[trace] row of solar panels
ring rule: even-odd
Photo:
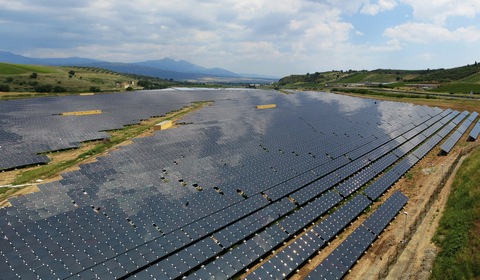
[[[217,264],[217,260],[207,265],[201,270],[190,276],[191,277],[197,277],[203,279],[207,275],[213,276],[214,275],[218,276],[220,272],[224,277],[230,277],[234,275],[234,270],[230,269],[234,266],[239,266],[239,264],[233,263],[233,259],[238,259],[234,257],[229,264],[231,268],[227,271],[223,271],[218,269],[220,267],[225,267],[225,266]],[[295,232],[306,225],[301,222],[303,221],[307,223],[311,221],[322,214],[323,214],[321,209],[315,218],[315,214],[310,214],[314,216],[314,218],[308,219],[310,210],[317,207],[308,208],[309,203],[308,205],[303,207],[297,212],[291,215],[292,219],[291,219],[295,224],[299,224],[298,228],[291,229],[291,225],[288,224],[284,227],[280,226],[288,233]],[[238,250],[236,247],[232,253],[228,252],[227,255],[234,254],[239,257],[247,252],[243,250],[240,246]],[[268,249],[263,251],[261,250],[257,254],[256,259],[268,252]],[[281,225],[288,219],[282,219],[279,225]],[[344,228],[342,227],[336,228],[336,230],[340,230]],[[368,201],[370,204],[369,200],[364,197],[364,201]],[[338,212],[334,212],[341,215],[342,211]],[[337,194],[337,198],[341,200],[341,199]],[[328,194],[325,198],[329,198]],[[334,201],[332,205],[336,205]],[[358,196],[359,198],[364,196]],[[327,209],[332,206],[328,206]],[[348,225],[348,219],[346,223]],[[329,192],[331,194],[335,193]],[[269,249],[274,248],[270,247]],[[335,225],[333,228],[335,229]],[[220,262],[222,262],[220,258]]]
[[[454,146],[467,130],[476,118],[477,118],[478,114],[477,112],[473,112],[458,128],[442,145],[440,148],[444,153],[449,153]],[[460,116],[453,121],[456,125],[457,124],[462,121],[469,115],[468,111],[464,111]],[[473,129],[472,132],[474,132]]]
[[[403,207],[407,203],[408,199],[405,195],[398,191],[393,194],[371,215],[358,227],[328,256],[308,275],[307,279],[313,279],[317,280],[324,279],[341,279],[372,244],[375,239],[381,234],[391,221]]]
[[[431,120],[428,115],[440,122],[445,119],[435,117],[451,115],[438,109],[414,107],[418,113],[389,125],[388,134],[399,133],[396,139],[382,137],[382,133],[374,130],[364,135],[368,142],[358,137],[359,144],[352,143],[345,152],[358,155],[350,157],[342,156],[327,161],[323,158],[303,163],[303,159],[309,158],[307,146],[318,133],[290,136],[300,143],[295,146],[295,141],[286,141],[291,147],[278,146],[284,151],[299,150],[304,147],[304,153],[299,155],[267,156],[275,149],[265,146],[270,152],[250,149],[266,135],[271,135],[266,131],[255,135],[254,130],[245,130],[247,135],[255,140],[244,145],[244,138],[237,141],[226,140],[236,138],[242,126],[231,126],[229,122],[219,126],[224,133],[195,137],[195,124],[176,131],[192,131],[188,138],[174,130],[156,135],[156,141],[176,141],[183,143],[192,138],[191,144],[199,141],[192,149],[197,152],[200,145],[208,160],[197,161],[198,152],[177,165],[172,163],[181,154],[171,154],[168,163],[152,161],[144,165],[150,158],[148,152],[138,153],[137,145],[124,148],[95,163],[85,165],[80,171],[64,175],[65,180],[43,186],[40,193],[13,200],[15,207],[6,211],[0,225],[7,239],[0,247],[10,248],[0,269],[9,275],[34,273],[42,277],[70,275],[84,279],[95,277],[108,278],[144,274],[151,269],[156,271],[155,275],[164,275],[169,278],[202,273],[201,265],[207,265],[217,257],[221,260],[231,247],[242,246],[242,239],[249,243],[234,253],[233,258],[238,261],[233,268],[238,272],[257,260],[261,253],[274,248],[320,216],[325,211],[338,204],[343,198],[329,189],[353,175],[361,181],[373,174],[363,170],[360,176],[355,174],[373,164],[375,172],[381,172],[392,159],[407,154],[421,138],[415,138],[420,131],[413,123],[420,125]],[[228,176],[219,180],[223,195],[213,189],[211,183],[202,185],[205,189],[200,192],[182,187],[176,178],[184,178],[188,183],[196,181],[175,169],[180,165],[196,170],[197,163],[210,164],[215,157],[220,162],[225,159],[235,146],[243,148],[238,151],[246,158],[237,161],[240,168],[234,165],[229,168],[208,167],[200,171],[205,173],[206,183],[219,174]],[[268,168],[264,169],[257,162],[267,163],[284,157],[286,163],[275,165],[279,173],[286,174],[283,182],[275,182],[275,176],[268,182],[263,181]],[[309,120],[303,127],[319,130],[325,122]],[[301,115],[306,109],[278,108],[279,114],[290,112]],[[282,131],[289,130],[280,121],[273,131],[282,139]],[[337,136],[322,136],[321,139],[347,139],[340,131]],[[410,159],[398,169],[407,171],[414,163]],[[331,223],[324,231],[338,229],[339,223]],[[163,154],[164,150],[151,148],[150,155]],[[301,128],[301,122],[292,122],[293,131]],[[159,186],[161,175],[171,181]],[[236,188],[245,190],[246,198],[237,193]],[[286,231],[274,223],[280,219]],[[261,235],[263,239],[252,242],[256,235]],[[173,139],[167,140],[165,135],[178,135]],[[223,174],[225,169],[241,171]],[[195,116],[213,113],[205,110]],[[315,114],[310,112],[305,115],[313,119]],[[381,158],[392,149],[394,154]],[[344,215],[339,215],[339,221],[345,222]],[[358,133],[349,130],[350,138]],[[322,150],[320,144],[316,146],[320,155]],[[357,127],[359,136],[364,127]],[[250,187],[243,187],[248,178]],[[43,265],[37,274],[38,262]],[[32,255],[43,257],[31,260]],[[413,139],[405,139],[406,132]],[[310,214],[311,209],[322,210]],[[293,170],[288,169],[288,163],[292,164]],[[142,167],[149,167],[148,171],[142,171]],[[221,273],[214,268],[211,273]],[[260,119],[255,125],[263,124]],[[17,228],[21,233],[16,237]],[[278,114],[272,111],[265,114]],[[204,147],[214,148],[207,151]]]

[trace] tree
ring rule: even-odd
[[[67,92],[66,88],[60,86],[56,86],[53,88],[53,92],[58,93]]]
[[[74,76],[75,75],[75,71],[71,70],[68,72],[69,75]]]
[[[89,91],[90,89],[90,91],[95,93],[96,92],[100,92],[101,90],[99,87],[93,86],[91,87],[90,87]]]
[[[35,79],[39,76],[38,75],[36,72],[33,72],[30,76],[30,78]]]
[[[41,93],[48,93],[52,92],[53,88],[53,86],[51,85],[40,85],[35,87],[35,91]]]
[[[8,85],[2,85],[4,84],[0,85],[0,92],[10,92],[10,86]]]

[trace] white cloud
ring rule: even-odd
[[[480,1],[476,0],[464,0],[460,1],[456,0],[443,0],[439,1],[421,0],[400,0],[404,3],[410,5],[413,9],[413,13],[415,20],[423,22],[433,22],[439,24],[444,24],[449,17],[457,16],[471,18],[480,13]]]
[[[450,30],[444,27],[429,23],[415,23],[411,22],[386,29],[384,33],[385,36],[399,40],[418,43],[441,42],[480,42],[480,29],[474,26],[461,27],[453,30]]]
[[[383,62],[386,55],[394,56],[403,49],[418,44],[435,44],[443,42],[479,42],[479,27],[473,26],[448,27],[450,17],[466,17],[472,19],[480,12],[480,0],[455,1],[451,0],[428,1],[424,0],[205,0],[164,1],[142,0],[65,1],[61,0],[0,0],[0,25],[9,27],[0,29],[3,50],[46,57],[71,56],[81,56],[113,61],[128,62],[169,57],[188,60],[206,67],[223,67],[236,72],[256,72],[271,74],[305,73],[323,70],[374,67]],[[375,16],[385,11],[394,11],[401,3],[411,6],[414,12],[413,17],[404,18],[402,13],[397,19],[405,21],[397,26],[384,26],[385,22],[378,22],[378,28],[367,29],[369,26],[354,26],[348,19],[366,15]]]
[[[375,15],[382,11],[391,10],[397,6],[397,2],[394,0],[380,0],[376,3],[372,3],[368,2],[362,7],[361,12],[362,13],[364,14]]]

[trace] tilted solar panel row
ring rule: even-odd
[[[475,140],[477,139],[479,134],[480,134],[480,119],[476,124],[471,131],[469,135],[469,138],[474,141]]]
[[[407,203],[408,199],[404,194],[399,191],[395,191],[375,212],[366,219],[362,225],[378,237],[382,233],[385,228],[403,207]]]
[[[459,127],[457,130],[459,132],[463,134],[465,133],[472,123],[476,118],[478,115],[478,113],[477,112],[473,112]],[[473,115],[473,119],[472,117]]]
[[[396,156],[402,157],[408,153],[428,137],[435,131],[430,131],[427,133],[421,131],[423,130],[419,129],[409,135],[413,138],[406,142],[398,148],[394,150],[391,154],[389,152],[390,157],[383,157],[384,162],[381,160],[376,162],[369,167],[376,171],[374,173],[369,169],[360,171],[359,173],[360,179],[354,176],[345,181],[337,188],[343,196],[347,196],[355,191],[386,169],[397,160]],[[413,165],[409,163],[405,165],[406,160],[402,165],[405,172],[398,170],[402,174],[406,172]],[[383,188],[389,188],[380,180],[381,187],[375,186],[376,191],[387,190]],[[432,146],[427,149],[421,147],[420,152],[424,155],[434,147]],[[390,178],[398,178],[397,176],[392,176]],[[388,180],[390,182],[395,183],[396,179],[394,181]],[[425,129],[426,125],[421,127]],[[372,192],[370,195],[375,196]]]
[[[295,234],[304,228],[310,223],[314,221],[323,215],[329,210],[340,202],[343,198],[333,191],[328,191],[318,198],[302,207],[297,211],[281,220],[279,223],[282,228],[290,235]]]
[[[397,191],[391,196],[351,234],[328,256],[308,275],[307,279],[339,279],[343,278],[356,262],[366,251],[370,247],[374,241],[403,207],[409,199],[399,191]]]
[[[0,148],[0,153],[4,153],[4,156],[1,157],[0,164],[0,170],[8,170],[14,168],[20,168],[26,166],[43,164],[47,164],[50,160],[46,155],[40,155],[20,153],[5,153],[5,147]]]
[[[266,191],[273,199],[277,199],[277,198],[287,194],[288,192],[292,190],[291,186],[288,183],[276,188],[272,191]],[[367,152],[376,153],[377,149],[375,148],[383,144],[389,140],[386,138],[376,138],[376,140],[372,141],[370,146],[363,146],[369,149],[356,149],[355,152],[361,151],[361,152],[365,153]],[[338,174],[350,174],[352,171],[347,169],[357,170],[360,167],[353,165],[345,165],[342,169],[338,170]],[[360,185],[360,186],[367,182],[374,177],[374,174],[371,174],[372,172],[368,170],[364,170],[370,175],[366,176],[362,176],[364,181]],[[365,165],[369,163],[359,159],[358,161],[354,161],[356,165],[360,164],[361,165]],[[308,183],[306,179],[305,181],[296,185],[301,186]],[[334,165],[329,164],[330,170],[327,171],[330,171],[333,169]],[[340,176],[340,180],[347,177],[344,176]],[[356,156],[357,160],[360,155],[355,154],[355,158]],[[425,138],[423,138],[416,142],[421,142]],[[419,130],[412,135],[418,134]],[[376,157],[369,157],[373,159],[371,160],[376,159]],[[413,148],[410,144],[409,149]]]
[[[453,119],[452,122],[453,123],[456,125],[457,125],[463,121],[469,114],[469,112],[465,110]]]
[[[455,132],[441,145],[440,149],[445,153],[449,153],[462,136],[466,131],[478,114],[479,113],[473,112],[477,115],[473,118],[469,118],[463,122]],[[468,115],[468,111],[465,111],[453,121],[452,122],[457,124],[464,120]],[[462,116],[464,118],[459,118]]]
[[[449,122],[460,114],[461,113],[455,110],[453,111],[449,109],[450,110],[446,110],[450,113],[446,114],[444,113],[442,114],[443,118],[443,119],[439,121],[444,124],[450,123]]]
[[[294,270],[294,266],[298,266],[312,254],[310,253],[316,249],[313,248],[319,248],[323,247],[325,243],[322,239],[310,232],[308,232],[299,237],[299,242],[292,244],[291,250],[291,254],[283,251],[280,252],[278,257],[269,260],[260,267],[254,270],[250,276],[246,279],[286,279],[292,270]]]
[[[373,200],[377,199],[381,195],[402,176],[403,176],[403,172],[398,172],[400,168],[394,168],[388,171],[377,180],[365,189],[365,193],[369,198]],[[442,140],[442,137],[438,135],[444,135],[448,134],[447,130],[453,128],[448,126],[442,129],[443,133],[438,133],[432,137],[428,140],[412,153],[416,158],[421,159]],[[430,130],[424,132],[426,137],[432,134],[442,126],[435,126],[436,130]],[[402,170],[408,170],[407,168],[412,165],[409,163],[402,162],[403,167]],[[444,119],[451,119],[452,114],[446,115],[444,113]],[[406,159],[403,161],[409,161]]]
[[[479,114],[475,111],[471,114],[470,114],[468,118],[467,119],[470,123],[474,122],[476,118],[477,118]]]
[[[364,227],[359,227],[343,242],[306,277],[308,279],[341,279],[353,266],[358,259],[362,256],[375,240],[375,236]]]
[[[246,279],[261,279],[257,277],[265,274],[270,275],[267,279],[275,278],[281,275],[285,278],[294,272],[299,266],[305,262],[322,247],[333,238],[368,207],[372,203],[369,199],[362,195],[357,195],[336,211],[306,233],[310,237],[318,241],[306,247],[304,239],[299,238],[276,254],[266,263],[249,275]],[[272,266],[281,268],[269,272]],[[259,274],[255,273],[259,269]],[[304,250],[299,250],[300,247]]]

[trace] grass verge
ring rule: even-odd
[[[436,258],[433,266],[431,279],[480,279],[480,188],[479,184],[480,172],[480,149],[476,149],[469,157],[464,160],[456,175],[452,186],[452,190],[438,228],[433,240],[439,247],[440,251]]]
[[[17,177],[13,183],[14,185],[23,184],[28,182],[32,182],[38,179],[46,179],[51,178],[57,175],[61,172],[71,167],[78,165],[91,158],[99,155],[128,140],[139,136],[152,128],[156,124],[164,120],[172,120],[180,118],[210,103],[211,102],[194,102],[193,104],[167,114],[163,117],[151,119],[140,125],[129,126],[119,130],[112,132],[108,142],[99,141],[97,145],[73,159],[70,159],[58,162],[53,162],[35,169],[26,171],[20,174]]]

